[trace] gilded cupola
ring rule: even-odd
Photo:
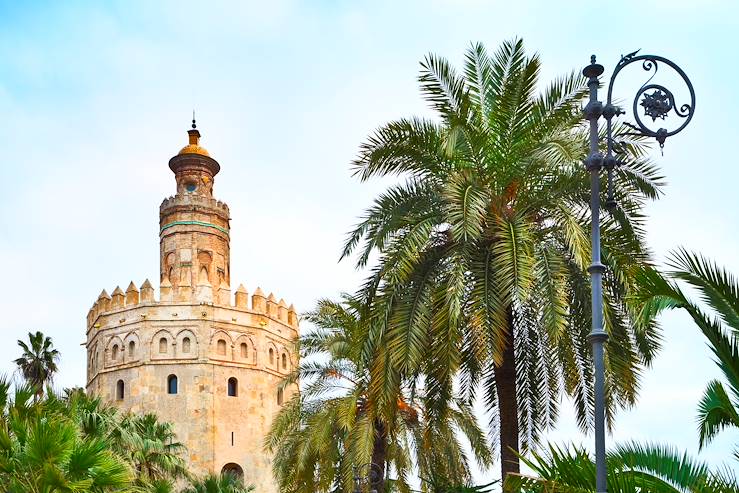
[[[201,146],[199,142],[201,135],[197,129],[195,119],[192,119],[192,129],[188,131],[189,139],[189,143],[185,146],[179,151],[178,155],[189,154],[197,154],[205,156],[210,156],[207,150]]]

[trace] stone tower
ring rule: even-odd
[[[132,281],[124,291],[118,286],[109,295],[104,289],[87,315],[87,391],[108,402],[133,413],[155,412],[161,420],[172,422],[179,440],[187,446],[187,463],[194,474],[229,470],[244,474],[246,481],[254,483],[259,491],[276,492],[269,457],[263,450],[262,443],[274,415],[298,388],[277,389],[281,380],[297,363],[292,345],[298,336],[298,319],[294,308],[257,288],[250,300],[246,290],[241,284],[232,298],[230,280],[229,210],[226,204],[213,198],[213,185],[220,166],[199,143],[200,135],[193,121],[188,144],[168,162],[176,181],[176,194],[164,200],[160,207],[160,293],[157,301],[153,287],[147,279],[138,289]]]

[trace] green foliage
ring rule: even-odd
[[[234,475],[226,473],[220,475],[210,474],[202,478],[192,480],[191,485],[184,490],[183,493],[249,493],[255,491],[254,485],[245,485],[242,479]]]
[[[102,404],[99,398],[87,396],[82,389],[74,389],[66,392],[64,396],[49,395],[43,404],[47,408],[74,421],[83,435],[104,441],[110,450],[127,462],[135,473],[135,484],[142,486],[159,481],[174,480],[187,477],[183,455],[185,447],[177,441],[171,424],[159,422],[156,416],[152,414],[139,415],[119,413],[115,407]]]
[[[499,483],[499,481],[493,481],[493,482],[481,485],[453,484],[448,484],[447,480],[435,479],[423,481],[428,484],[428,491],[431,493],[490,493],[493,491],[493,487]]]
[[[35,386],[18,386],[11,397],[10,386],[7,381],[0,381],[0,387],[2,420],[0,424],[0,489],[9,493],[92,492],[130,491],[134,472],[125,460],[110,449],[107,442],[98,436],[84,433],[71,413],[60,412],[57,399],[32,402],[31,398],[35,395]]]
[[[657,493],[734,493],[739,491],[739,486],[733,477],[710,471],[706,465],[670,447],[630,443],[618,447],[607,455],[607,490],[611,493],[631,493],[639,491],[647,491]],[[503,493],[537,493],[541,492],[582,493],[595,492],[595,465],[588,454],[580,448],[562,448],[550,445],[546,454],[532,453],[529,458],[521,458],[537,476],[509,475],[504,481]]]
[[[174,482],[169,479],[158,479],[149,481],[142,486],[138,486],[137,490],[135,488],[136,493],[175,493],[175,489]]]
[[[589,239],[589,177],[580,160],[587,152],[586,130],[581,125],[580,105],[586,90],[583,78],[573,71],[537,92],[540,61],[537,55],[527,55],[520,39],[504,43],[491,55],[480,43],[469,47],[461,74],[442,58],[429,54],[421,64],[419,80],[422,95],[436,113],[437,119],[406,118],[379,127],[361,146],[353,168],[360,180],[396,175],[402,180],[380,195],[349,234],[341,257],[357,254],[357,267],[364,267],[375,254],[378,259],[359,295],[370,308],[371,328],[359,344],[364,354],[381,355],[369,368],[375,401],[391,404],[403,381],[385,363],[408,379],[423,380],[432,412],[440,412],[453,398],[458,375],[465,398],[470,402],[481,393],[500,437],[519,436],[521,451],[536,446],[543,432],[555,422],[563,391],[574,400],[580,428],[587,430],[592,422],[593,403],[591,351],[585,339],[590,330]],[[644,143],[615,128],[626,149],[615,177],[619,210],[602,212],[603,262],[609,267],[604,278],[605,328],[609,335],[606,360],[609,421],[618,406],[628,407],[636,401],[642,368],[650,363],[661,340],[651,311],[636,312],[631,300],[637,287],[635,273],[651,269],[644,240],[644,203],[659,196],[663,178],[645,157]],[[518,415],[503,415],[503,402],[513,402]],[[502,439],[501,453],[520,444]]]
[[[677,283],[666,280],[653,272],[642,273],[640,280],[643,287],[637,296],[642,306],[641,311],[656,313],[668,308],[683,308],[689,313],[697,326],[705,336],[728,386],[728,392],[721,380],[710,381],[699,404],[698,413],[700,447],[704,446],[726,427],[739,428],[739,341],[739,282],[736,277],[715,263],[697,254],[679,248],[670,259],[671,277],[688,285],[698,291],[701,300],[714,314],[709,314],[687,297]],[[734,456],[739,460],[739,451],[734,451]]]
[[[304,389],[284,405],[276,417],[265,442],[266,448],[274,453],[273,468],[282,492],[302,492],[352,491],[356,468],[373,462],[381,468],[383,478],[374,487],[380,490],[410,492],[409,477],[415,465],[422,475],[439,474],[461,484],[470,479],[469,463],[458,431],[471,443],[474,457],[484,466],[490,464],[492,459],[484,433],[479,427],[470,404],[462,399],[450,399],[445,407],[438,407],[431,411],[431,397],[419,382],[409,381],[389,362],[383,349],[367,353],[365,342],[376,327],[366,324],[369,318],[368,307],[356,298],[345,296],[341,303],[322,299],[315,310],[306,317],[317,329],[300,336],[301,363],[294,373],[288,376],[284,385],[300,380]],[[380,385],[389,381],[397,382],[396,392],[389,394],[373,380],[373,371],[381,367],[386,374]],[[384,478],[390,470],[396,478]]]
[[[59,395],[50,392],[42,399],[38,399],[37,385],[19,384],[12,388],[8,380],[0,379],[0,490],[12,493],[94,492],[153,493],[175,493],[174,480],[188,477],[181,454],[185,448],[176,441],[170,423],[160,423],[154,415],[121,415],[115,407],[103,405],[99,399],[88,397],[82,389],[70,389]]]
[[[138,415],[127,415],[122,418],[110,435],[116,448],[133,466],[137,473],[137,481],[144,483],[158,480],[183,478],[187,476],[184,461],[181,457],[185,450],[184,446],[177,441],[171,424],[159,422],[156,416],[152,414]]]

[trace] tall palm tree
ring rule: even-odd
[[[35,333],[28,332],[29,344],[19,339],[17,343],[23,350],[22,356],[14,361],[20,371],[27,382],[36,387],[38,396],[42,395],[44,391],[44,387],[53,380],[53,376],[58,370],[57,365],[60,355],[59,351],[53,348],[53,344],[50,338],[45,336],[42,332],[38,331]]]
[[[214,474],[210,474],[202,478],[192,480],[190,485],[181,493],[249,493],[255,491],[254,485],[246,485],[242,479],[232,474],[227,473],[218,475]]]
[[[502,475],[520,470],[517,452],[535,445],[543,431],[555,422],[562,391],[574,399],[579,425],[586,430],[592,422],[592,362],[587,336],[590,330],[589,241],[589,181],[581,160],[587,151],[585,135],[579,121],[585,81],[575,73],[559,78],[538,94],[539,56],[526,54],[521,40],[504,43],[491,57],[480,43],[469,47],[461,75],[445,59],[430,54],[424,59],[419,80],[423,95],[437,115],[438,119],[404,118],[380,127],[362,144],[353,169],[361,180],[396,175],[404,179],[379,196],[347,238],[342,257],[357,254],[358,267],[365,267],[374,254],[380,256],[362,290],[376,322],[364,351],[381,353],[402,373],[423,375],[434,406],[443,406],[452,394],[458,374],[469,401],[481,391],[499,437]],[[602,212],[603,262],[609,267],[604,278],[605,329],[609,335],[607,364],[608,418],[618,406],[630,406],[636,399],[642,367],[651,361],[659,343],[655,325],[650,319],[636,326],[627,300],[635,287],[633,272],[649,266],[649,255],[644,243],[643,203],[658,196],[662,177],[644,156],[644,146],[617,128],[623,146],[622,165],[614,171],[619,209]],[[393,394],[397,382],[380,383],[387,375],[382,364],[371,370],[378,386]]]
[[[667,308],[682,308],[686,310],[706,338],[726,381],[728,388],[719,380],[710,380],[699,404],[699,447],[705,446],[722,430],[728,427],[739,428],[739,280],[724,268],[700,255],[680,249],[671,255],[668,264],[671,269],[669,276],[685,283],[698,291],[701,300],[714,313],[708,314],[687,296],[675,282],[670,282],[652,272],[645,272],[641,281],[643,288],[639,297],[644,304],[643,312],[649,316]],[[739,461],[739,450],[734,450],[734,457]]]
[[[355,477],[370,481],[373,490],[387,491],[391,481],[395,490],[410,492],[409,475],[415,464],[422,477],[441,476],[453,482],[462,483],[470,476],[466,455],[456,430],[460,430],[471,444],[474,456],[483,465],[490,463],[491,457],[484,434],[478,426],[470,405],[461,399],[451,400],[444,409],[429,412],[426,391],[419,382],[404,381],[399,384],[392,406],[383,406],[375,400],[369,366],[381,355],[364,353],[362,342],[366,337],[366,307],[355,298],[345,297],[342,302],[320,301],[316,310],[306,317],[317,327],[315,331],[302,335],[300,341],[301,364],[283,383],[288,386],[299,379],[305,387],[278,412],[264,445],[274,454],[273,469],[282,491],[299,493],[337,491],[352,491]],[[391,469],[397,478],[389,481],[385,476]],[[393,380],[402,380],[402,375],[388,377]],[[386,372],[393,373],[393,368],[387,365]]]
[[[732,474],[712,472],[705,464],[669,447],[631,443],[618,447],[607,455],[608,472],[607,490],[612,493],[631,493],[639,491],[647,491],[655,493],[739,493],[739,485]],[[532,453],[531,458],[521,458],[536,476],[509,475],[504,482],[503,493],[595,493],[595,464],[587,452],[578,448],[562,448],[550,445],[547,454]]]

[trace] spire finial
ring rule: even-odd
[[[200,132],[196,127],[195,112],[193,108],[192,128],[186,132],[189,134],[189,145],[194,146],[199,146]]]
[[[591,55],[590,59],[591,63],[583,69],[583,75],[589,79],[588,83],[594,82],[593,83],[597,82],[597,78],[604,73],[604,67],[601,65],[596,63],[596,55]]]

